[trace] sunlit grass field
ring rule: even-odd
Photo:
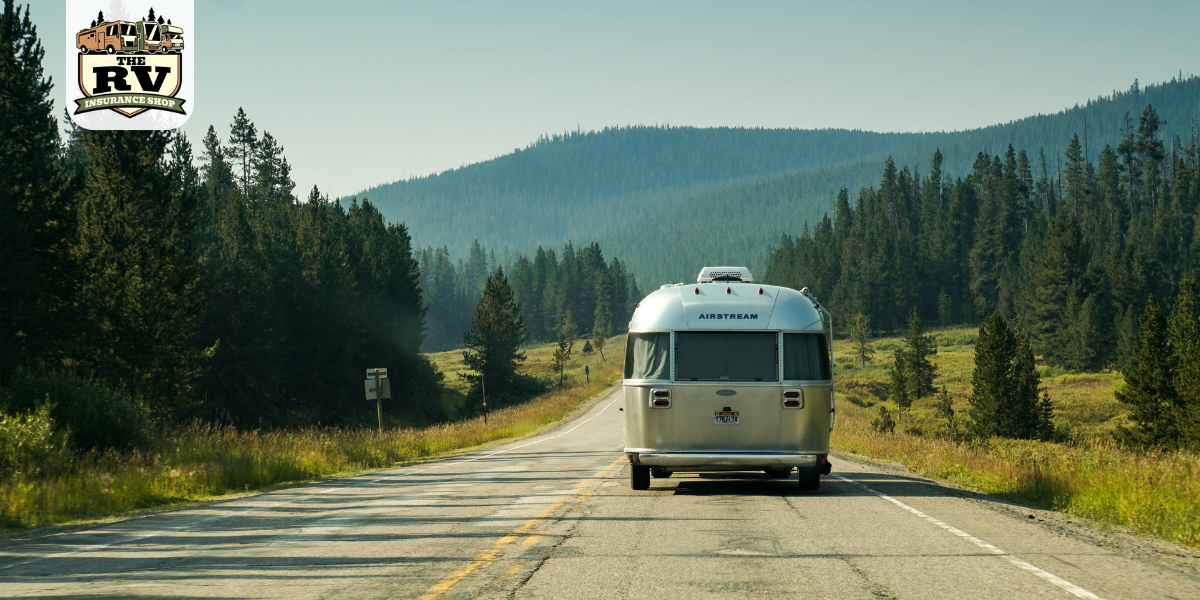
[[[352,429],[315,427],[272,431],[247,431],[197,424],[160,435],[148,452],[92,455],[74,461],[64,454],[59,465],[51,465],[54,474],[0,481],[0,528],[21,528],[100,518],[174,504],[263,489],[274,486],[401,465],[429,459],[473,447],[527,435],[557,421],[620,380],[624,354],[624,336],[610,339],[605,348],[606,361],[597,354],[579,354],[583,342],[577,342],[562,388],[556,386],[525,403],[490,412],[486,425],[481,417],[416,429],[385,429],[382,434],[370,428]],[[552,346],[531,347],[525,372],[550,381]],[[431,355],[449,385],[457,385],[461,356],[461,351]],[[449,402],[464,402],[462,385],[447,395]],[[590,378],[584,375],[584,366],[590,367]]]
[[[1113,396],[1113,388],[1122,383],[1118,372],[1070,374],[1043,367],[1042,385],[1055,403],[1055,425],[1067,434],[1065,443],[992,439],[961,444],[950,440],[946,421],[935,416],[934,398],[923,398],[905,412],[895,434],[878,434],[870,426],[881,404],[895,411],[895,405],[887,399],[892,352],[900,343],[898,338],[883,338],[876,344],[877,356],[865,368],[854,365],[849,341],[835,341],[834,355],[837,371],[838,422],[831,442],[833,450],[901,463],[920,474],[964,485],[1005,499],[1054,509],[1103,524],[1113,524],[1189,546],[1200,546],[1200,456],[1185,452],[1136,451],[1113,443],[1111,433],[1119,424],[1127,423],[1127,411]],[[937,387],[945,386],[960,418],[968,414],[974,356],[975,329],[953,329],[932,332],[939,345]]]

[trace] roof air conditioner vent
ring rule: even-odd
[[[730,282],[736,282],[749,283],[753,282],[753,278],[749,269],[745,267],[704,267],[698,276],[697,283]]]

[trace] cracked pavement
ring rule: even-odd
[[[833,457],[834,476],[824,476],[819,492],[800,492],[794,480],[773,480],[760,473],[687,475],[655,480],[646,492],[631,491],[622,449],[621,387],[616,387],[574,419],[538,436],[434,462],[317,483],[0,546],[0,597],[287,598],[760,598],[1200,598],[1200,578],[1193,564],[1139,549],[1136,537],[1094,531],[1050,513],[1015,506],[889,468]]]

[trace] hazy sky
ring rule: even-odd
[[[334,196],[410,176],[423,175],[491,158],[532,142],[539,134],[631,124],[864,129],[880,131],[922,131],[973,128],[1056,110],[1129,86],[1136,77],[1144,84],[1199,71],[1200,1],[996,2],[596,2],[364,2],[197,0],[187,48],[196,53],[196,110],[184,128],[197,148],[209,123],[224,137],[239,105],[261,129],[269,131],[285,146],[301,198],[315,184]],[[64,81],[64,1],[33,0],[32,15],[47,49],[46,69],[57,84]],[[154,0],[123,0],[131,13],[142,15]],[[58,92],[55,110],[62,111],[64,95]],[[112,0],[96,0],[97,9],[107,8]]]

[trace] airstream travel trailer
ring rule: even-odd
[[[773,478],[788,478],[795,468],[801,489],[817,490],[821,474],[829,473],[829,439],[834,423],[834,384],[830,351],[831,317],[807,290],[755,284],[747,267],[704,267],[695,284],[664,285],[638,303],[629,326],[624,377],[625,451],[630,462],[632,489],[648,489],[651,476],[668,478],[673,472],[764,471]]]

